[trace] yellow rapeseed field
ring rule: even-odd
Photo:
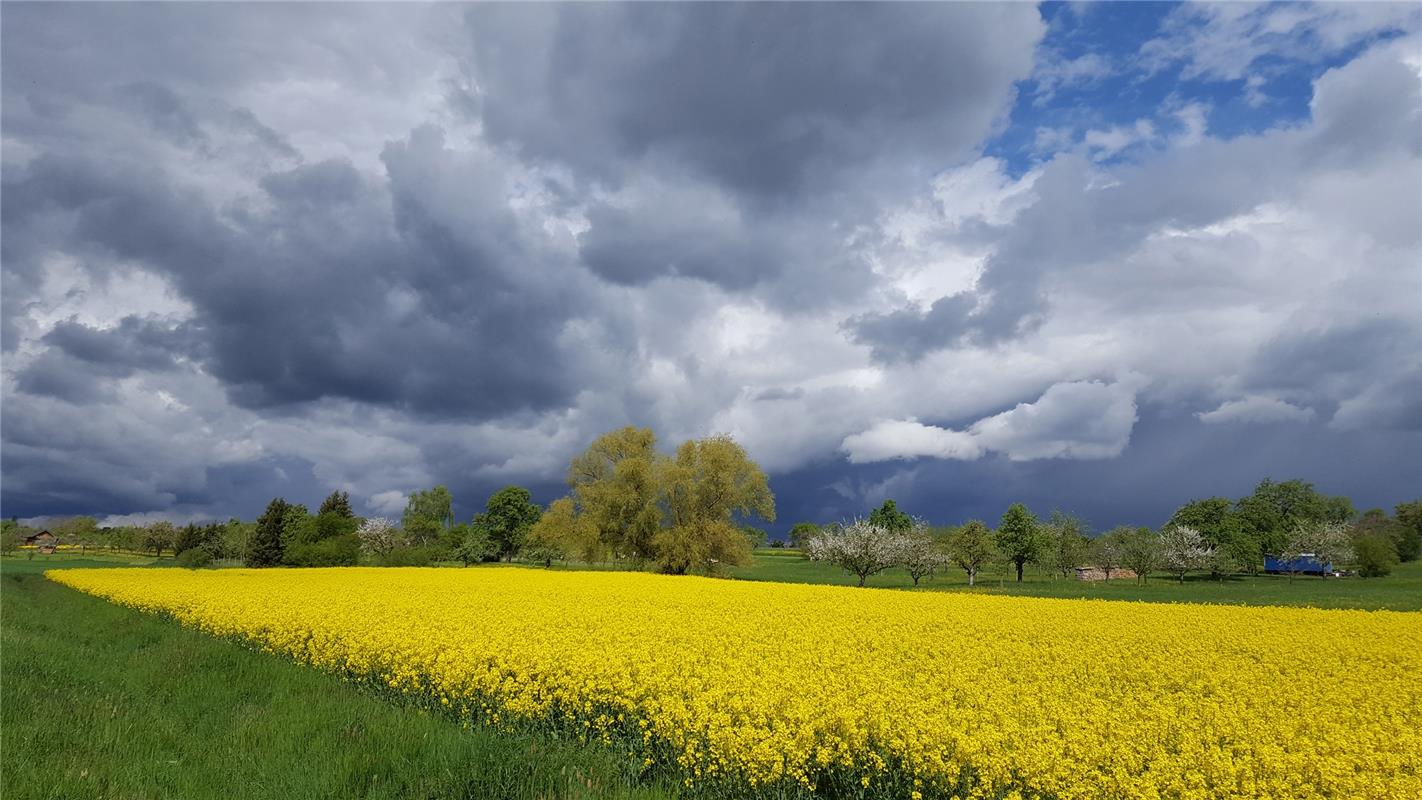
[[[496,724],[553,724],[628,749],[651,766],[676,769],[690,786],[715,790],[849,787],[866,795],[1094,798],[1422,798],[1422,614],[1039,599],[742,582],[633,573],[555,572],[516,568],[446,569],[338,568],[299,570],[78,569],[49,572],[50,579],[136,608],[168,614],[212,633],[242,637],[319,667],[369,677]]]

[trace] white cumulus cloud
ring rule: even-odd
[[[981,419],[963,431],[921,424],[918,420],[883,421],[862,432],[845,438],[842,447],[851,462],[861,463],[925,457],[973,460],[992,450],[1016,461],[1056,458],[1095,459],[1118,457],[1128,444],[1137,416],[1134,381],[1124,381],[1108,384],[1097,381],[1078,381],[1053,384],[1033,403],[1020,403],[1012,409]]]
[[[1226,401],[1214,410],[1207,412],[1200,412],[1195,415],[1203,422],[1212,424],[1225,423],[1254,423],[1299,422],[1312,420],[1316,413],[1310,408],[1297,406],[1280,399],[1256,395],[1252,395],[1239,399]]]
[[[949,459],[973,460],[982,456],[982,449],[971,433],[922,424],[916,420],[883,420],[869,429],[844,438],[843,447],[852,463],[863,463],[897,459],[908,459],[922,457]]]

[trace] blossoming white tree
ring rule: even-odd
[[[398,534],[397,530],[391,521],[382,517],[373,517],[365,520],[355,532],[361,543],[362,550],[372,555],[386,555],[394,549],[398,541]]]
[[[1161,564],[1169,572],[1176,575],[1182,584],[1186,573],[1204,568],[1210,561],[1213,551],[1199,531],[1189,526],[1178,525],[1169,527],[1161,532],[1159,542]]]
[[[904,536],[862,519],[858,519],[846,525],[835,524],[820,529],[808,542],[805,550],[809,558],[834,564],[857,576],[859,586],[864,586],[867,577],[900,563],[904,552]]]
[[[928,526],[922,520],[914,520],[912,528],[905,533],[895,534],[900,538],[899,547],[899,563],[911,577],[915,586],[919,585],[920,580],[933,574],[947,565],[947,558],[928,531]]]
[[[1351,560],[1354,556],[1351,534],[1348,526],[1340,523],[1322,522],[1318,523],[1300,523],[1291,532],[1281,557],[1285,560],[1291,578],[1296,574],[1298,564],[1306,557],[1311,557],[1323,567],[1322,578],[1328,578],[1328,567]]]

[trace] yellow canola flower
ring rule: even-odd
[[[552,722],[590,741],[615,742],[651,763],[678,769],[687,786],[868,788],[890,796],[1117,798],[1422,798],[1422,614],[1047,599],[873,590],[606,572],[562,572],[512,568],[351,568],[284,570],[81,569],[49,571],[53,580],[134,608],[166,614],[216,635],[239,637],[324,669],[365,677],[494,723]]]

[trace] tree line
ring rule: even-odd
[[[357,517],[346,492],[332,492],[312,514],[306,506],[275,497],[257,519],[177,526],[161,521],[144,526],[101,527],[92,516],[56,520],[49,529],[63,545],[176,555],[185,566],[240,562],[250,566],[422,565],[437,562],[523,561],[551,565],[554,561],[619,562],[674,574],[709,573],[750,562],[752,550],[767,543],[766,532],[747,524],[749,519],[775,520],[774,498],[764,472],[729,435],[686,441],[670,454],[660,452],[651,429],[628,427],[603,434],[570,462],[566,478],[569,492],[544,509],[524,487],[509,485],[493,493],[471,520],[456,520],[452,493],[443,485],[412,493],[399,520]],[[1266,554],[1293,564],[1306,552],[1321,561],[1354,566],[1363,577],[1381,576],[1422,554],[1422,500],[1398,504],[1391,515],[1379,508],[1358,514],[1347,497],[1322,495],[1308,482],[1264,480],[1246,497],[1196,499],[1182,505],[1160,529],[1124,525],[1095,535],[1079,517],[1056,510],[1043,520],[1021,503],[1010,505],[994,529],[979,519],[952,527],[933,527],[888,500],[861,519],[823,525],[801,522],[791,527],[788,544],[808,557],[838,564],[863,582],[889,567],[902,567],[915,583],[947,568],[963,569],[971,585],[985,568],[1000,564],[1021,580],[1028,564],[1068,578],[1080,567],[1098,568],[1106,578],[1128,569],[1144,582],[1151,573],[1166,572],[1180,579],[1195,571],[1217,577],[1260,572]],[[6,519],[1,539],[7,552],[36,530]]]
[[[567,475],[568,494],[543,509],[524,487],[509,485],[490,495],[482,510],[467,521],[456,520],[452,495],[444,484],[412,493],[399,520],[354,515],[347,492],[332,492],[313,515],[306,506],[274,497],[257,520],[175,526],[167,522],[102,529],[91,516],[58,521],[50,529],[63,544],[153,553],[157,558],[172,552],[186,567],[239,560],[247,566],[421,565],[456,559],[464,564],[516,559],[549,565],[555,560],[616,561],[676,574],[719,571],[727,566],[749,564],[753,548],[765,542],[766,533],[745,523],[752,518],[775,520],[774,498],[764,472],[730,436],[720,435],[684,442],[668,455],[659,451],[651,429],[627,427],[604,434],[571,461]],[[34,531],[9,520],[3,539],[13,545]]]
[[[1322,495],[1311,484],[1297,479],[1278,483],[1266,478],[1247,496],[1234,501],[1218,497],[1186,502],[1158,529],[1122,525],[1094,536],[1077,516],[1054,510],[1044,521],[1019,502],[1008,507],[995,530],[979,519],[950,528],[933,528],[888,500],[865,518],[826,525],[798,522],[791,530],[789,543],[809,558],[839,565],[864,585],[867,577],[892,567],[901,567],[915,583],[945,568],[962,568],[972,586],[982,570],[993,564],[1014,572],[1019,583],[1028,564],[1070,578],[1079,567],[1099,570],[1107,580],[1127,569],[1142,583],[1153,573],[1165,572],[1182,581],[1192,572],[1208,573],[1213,578],[1260,572],[1266,556],[1277,557],[1292,577],[1306,556],[1318,563],[1353,566],[1362,577],[1384,577],[1399,563],[1422,556],[1422,500],[1398,504],[1393,515],[1377,508],[1358,515],[1348,497]]]

